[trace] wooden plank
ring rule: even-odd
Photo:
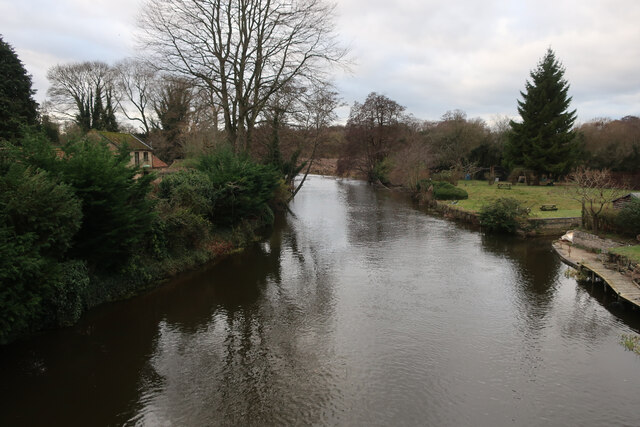
[[[592,272],[599,276],[617,295],[634,305],[640,308],[640,287],[633,282],[632,279],[624,275],[617,271],[609,270],[601,263],[596,255],[580,249],[569,246],[565,249],[562,243],[554,242],[552,246],[556,252],[565,263],[577,269],[583,268]]]

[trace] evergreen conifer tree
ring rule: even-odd
[[[14,141],[22,137],[21,126],[35,125],[37,121],[37,104],[33,98],[35,92],[32,88],[32,81],[12,47],[0,37],[0,139]]]
[[[104,124],[105,112],[104,107],[102,101],[102,90],[100,86],[97,86],[96,89],[94,103],[92,113],[92,118],[91,129],[104,130]]]
[[[575,133],[572,129],[576,118],[576,111],[568,110],[572,98],[568,96],[569,84],[563,77],[565,69],[556,58],[554,52],[549,48],[537,67],[530,72],[531,81],[526,81],[525,92],[520,92],[523,99],[518,101],[518,110],[523,122],[510,121],[511,131],[504,153],[506,165],[510,169],[519,166],[533,171],[539,180],[541,174],[556,176],[567,173],[576,162],[579,151],[578,140]]]
[[[104,115],[102,121],[103,126],[105,131],[114,132],[118,132],[118,126],[112,101],[113,93],[111,89],[107,89],[106,94],[106,105],[104,111]]]

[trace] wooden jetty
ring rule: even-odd
[[[553,243],[553,248],[563,261],[568,265],[579,270],[586,270],[591,273],[592,277],[598,276],[617,294],[619,298],[629,302],[634,307],[640,308],[640,288],[630,277],[615,270],[606,268],[600,259],[597,254],[575,247],[568,243],[558,241]]]

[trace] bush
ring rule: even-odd
[[[461,188],[453,186],[453,185],[447,182],[428,180],[420,180],[417,185],[418,191],[427,191],[433,185],[433,195],[435,200],[461,200],[468,199],[468,195],[467,191]]]
[[[50,300],[48,302],[50,312],[47,317],[50,323],[52,321],[55,326],[70,326],[76,323],[82,314],[86,305],[86,294],[89,287],[89,280],[88,271],[85,262],[77,260],[71,260],[60,265],[60,275],[56,278],[51,278],[53,290]]]
[[[73,237],[79,228],[82,214],[79,200],[75,197],[71,188],[52,179],[46,172],[29,169],[20,162],[9,162],[4,158],[0,167],[0,342],[5,342],[22,333],[37,328],[44,315],[44,303],[53,293],[53,282],[60,273],[60,262],[69,247]]]
[[[185,208],[174,208],[161,214],[161,221],[164,223],[163,228],[165,235],[166,247],[170,254],[179,254],[185,251],[200,248],[203,243],[207,240],[210,234],[211,224],[207,219]]]
[[[376,163],[370,173],[369,182],[373,183],[377,183],[379,182],[383,184],[389,184],[389,175],[393,166],[391,160],[388,158],[386,158]]]
[[[467,191],[461,188],[456,187],[448,182],[442,182],[434,181],[434,196],[436,200],[459,200],[468,199],[468,195]]]
[[[523,206],[521,202],[512,198],[499,198],[492,203],[482,207],[479,213],[479,219],[482,227],[491,232],[514,233],[520,228],[526,228],[526,220],[529,215],[529,209]]]
[[[640,200],[638,199],[632,198],[630,202],[625,205],[618,213],[615,222],[621,232],[630,235],[635,236],[640,234]]]
[[[130,166],[130,154],[125,148],[118,154],[112,152],[106,145],[84,139],[69,143],[64,149],[65,158],[57,162],[58,173],[62,180],[73,187],[77,196],[82,200],[83,221],[71,251],[75,257],[88,260],[90,267],[104,270],[125,265],[136,249],[143,245],[149,231],[155,215],[152,202],[148,196],[154,176],[150,174],[141,176],[139,169]]]
[[[280,177],[278,172],[271,166],[257,164],[245,154],[235,154],[229,149],[221,149],[213,153],[200,157],[197,161],[197,169],[207,174],[211,181],[213,190],[212,199],[212,221],[214,225],[227,226],[232,226],[244,219],[259,218],[270,209],[268,204],[272,199],[276,190],[280,184]]]
[[[177,206],[185,208],[196,214],[212,219],[213,209],[213,205],[215,197],[215,193],[212,182],[208,175],[202,171],[191,169],[179,171],[175,173],[165,176],[159,185],[158,192],[158,197],[165,200],[172,206]]]

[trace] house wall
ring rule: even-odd
[[[138,166],[142,167],[146,165],[150,168],[152,167],[152,155],[151,151],[147,151],[135,150],[137,151],[131,151],[130,154],[130,160],[129,164],[133,166],[137,165],[136,164],[136,153],[138,153],[139,159],[139,161]],[[147,154],[147,159],[145,162],[144,158],[144,154],[146,151]]]

